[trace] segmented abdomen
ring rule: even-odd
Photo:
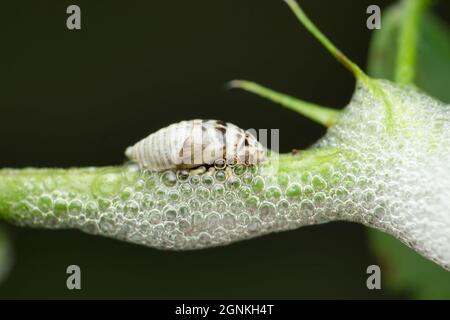
[[[159,171],[169,169],[192,168],[204,165],[212,165],[217,159],[224,159],[235,163],[250,164],[256,164],[262,162],[265,158],[265,148],[259,143],[255,137],[248,132],[232,124],[216,120],[202,120],[196,119],[173,124],[161,129],[145,138],[126,150],[127,157],[137,162],[143,167]]]

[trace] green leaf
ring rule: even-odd
[[[12,249],[10,244],[9,237],[8,237],[5,229],[1,226],[0,227],[0,283],[5,279],[11,268],[12,264]]]
[[[450,32],[448,26],[437,16],[430,12],[425,14],[420,25],[419,32],[419,38],[417,52],[417,66],[415,81],[416,86],[433,96],[447,103],[450,103],[450,93],[448,86],[450,75]],[[368,70],[369,75],[373,77],[394,80],[396,67],[396,61],[398,52],[397,47],[397,40],[399,37],[399,31],[402,18],[401,6],[396,5],[386,10],[382,18],[382,29],[378,31],[374,31],[374,35],[369,53]]]
[[[381,263],[381,270],[383,282],[383,288],[396,293],[413,297],[419,299],[446,299],[450,298],[450,273],[441,267],[427,259],[421,256],[393,237],[385,233],[372,229],[368,233],[371,250],[373,250]]]
[[[405,294],[415,298],[430,299],[439,299],[450,298],[450,273],[434,263],[424,258],[391,236],[375,230],[369,230],[368,233],[370,246],[382,264],[382,271],[385,289],[401,294]],[[423,18],[419,28],[415,85],[435,97],[445,102],[450,102],[450,92],[447,87],[450,82],[450,32],[447,26],[436,16],[428,12]],[[369,56],[368,70],[370,76],[393,80],[395,75],[397,52],[397,42],[401,20],[401,7],[397,5],[388,9],[382,17],[382,29],[376,32],[372,40]]]

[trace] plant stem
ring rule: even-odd
[[[363,85],[370,90],[374,96],[382,101],[386,111],[386,117],[385,122],[389,132],[391,132],[395,126],[394,111],[394,106],[391,100],[383,90],[379,83],[365,74],[359,67],[358,65],[353,62],[338,49],[315,25],[307,16],[297,3],[295,0],[285,0],[286,2],[297,18],[318,41],[343,65],[352,72],[356,79]]]
[[[353,62],[331,42],[315,25],[307,16],[295,0],[285,0],[285,1],[293,12],[297,18],[305,27],[337,60],[351,72],[353,73],[356,78],[363,82],[368,78],[366,74],[360,69],[358,65]]]
[[[285,94],[277,92],[253,82],[242,80],[235,80],[230,82],[229,86],[232,88],[239,88],[253,93],[260,96],[268,99],[300,114],[326,127],[329,127],[335,124],[338,120],[340,115],[340,111],[301,100]]]
[[[396,59],[395,81],[402,84],[413,84],[415,77],[416,64],[417,56],[417,52],[418,32],[422,16],[427,7],[430,2],[429,0],[403,0],[402,7],[403,5],[403,15],[398,42],[398,51]]]
[[[139,180],[151,181],[144,171],[125,166],[112,167],[59,169],[0,169],[0,218],[21,224],[43,227],[52,227],[52,223],[42,222],[41,216],[46,212],[57,218],[60,222],[59,227],[71,227],[69,220],[79,215],[85,215],[87,206],[90,202],[98,210],[100,214],[109,213],[110,207],[102,208],[102,201],[114,202],[116,206],[123,206],[127,203],[127,199],[121,200],[124,189],[131,188],[135,190]],[[277,175],[282,173],[294,177],[302,172],[319,172],[324,165],[338,167],[343,156],[348,159],[348,155],[336,149],[330,148],[317,148],[301,152],[297,157],[289,154],[271,156],[270,161],[261,168],[268,171],[266,179],[277,181]],[[153,193],[158,189],[164,187],[161,177],[164,173],[151,173],[153,184],[147,186],[140,192],[144,194]],[[82,206],[70,206],[73,199],[81,202]],[[35,223],[34,217],[39,217],[39,223]],[[328,179],[327,174],[322,174],[324,180]],[[58,198],[62,203],[58,204]],[[149,211],[154,208],[148,207]]]
[[[0,170],[0,218],[7,220],[17,220],[16,213],[26,211],[31,208],[37,208],[47,205],[44,197],[53,193],[64,193],[74,195],[85,202],[91,200],[96,201],[100,197],[111,197],[115,195],[126,182],[128,177],[137,173],[125,169],[127,167],[109,167],[95,168],[50,169],[46,168],[40,169],[33,168],[19,169],[4,169]],[[32,215],[34,210],[29,210],[28,214]]]

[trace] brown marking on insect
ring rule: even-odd
[[[201,120],[197,119],[176,123],[161,129],[138,142],[126,150],[127,157],[137,162],[143,167],[152,170],[160,171],[170,169],[190,169],[201,166],[211,166],[215,160],[221,159],[236,163],[255,164],[265,161],[265,148],[252,136],[246,131],[232,124],[214,120]]]

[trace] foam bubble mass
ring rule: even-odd
[[[65,176],[56,174],[39,183],[27,178],[20,185],[26,195],[13,205],[11,219],[22,225],[61,228],[77,228],[89,233],[98,234],[162,249],[195,249],[221,245],[273,232],[337,220],[355,221],[390,233],[422,254],[450,270],[450,107],[418,91],[383,81],[379,83],[392,103],[392,128],[386,126],[386,106],[363,87],[358,87],[350,103],[343,113],[341,118],[314,147],[342,151],[331,161],[318,163],[304,169],[281,170],[272,162],[262,166],[229,166],[211,169],[201,175],[191,171],[168,171],[157,173],[128,166],[118,171],[106,169],[86,176],[87,192],[84,186],[64,188]]]

